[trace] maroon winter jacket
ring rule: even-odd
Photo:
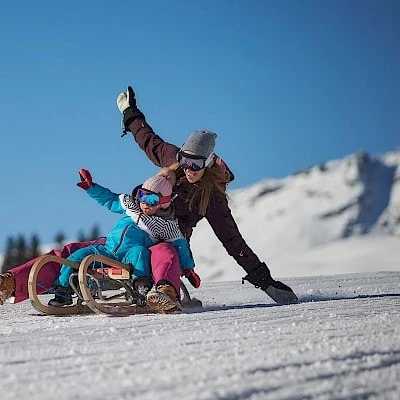
[[[248,273],[260,266],[260,260],[249,247],[241,235],[231,213],[226,196],[215,190],[211,195],[209,205],[205,217],[209,223],[217,237],[221,242],[227,251],[237,262]],[[139,146],[146,154],[149,159],[156,165],[160,167],[167,167],[176,162],[176,156],[179,150],[177,146],[166,142],[158,136],[143,118],[137,118],[128,126]],[[192,183],[185,182],[174,187],[173,193],[178,195],[174,201],[175,209],[175,214],[178,220],[181,230],[189,241],[193,229],[199,221],[203,218],[195,207],[190,211],[186,200],[190,191]]]

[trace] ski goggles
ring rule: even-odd
[[[160,195],[145,189],[141,188],[137,190],[137,198],[140,203],[144,203],[148,205],[149,206],[155,206],[165,204],[171,202],[171,196],[162,196]]]
[[[214,154],[212,153],[208,158],[200,156],[190,154],[186,153],[182,150],[180,150],[177,154],[177,160],[179,164],[182,169],[188,169],[194,172],[197,172],[203,169],[207,166],[209,165],[213,158]]]

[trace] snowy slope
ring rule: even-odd
[[[280,180],[267,180],[230,193],[230,205],[240,230],[247,242],[260,258],[266,261],[276,276],[303,276],[321,274],[329,274],[338,267],[341,272],[381,271],[381,255],[391,254],[383,269],[400,271],[400,149],[377,157],[372,157],[362,152],[337,160],[326,162]],[[239,279],[244,273],[227,254],[213,234],[207,222],[201,222],[195,229],[191,243],[199,271],[206,281],[222,281]]]
[[[106,317],[94,315],[59,317],[38,315],[28,302],[0,306],[0,361],[1,373],[0,396],[1,400],[132,399],[148,400],[159,399],[210,400],[221,399],[362,399],[397,400],[400,392],[400,271],[305,278],[286,279],[298,294],[302,303],[288,306],[277,306],[262,292],[239,282],[212,283],[204,284],[194,293],[206,306],[200,312],[177,315],[146,315],[123,317]]]

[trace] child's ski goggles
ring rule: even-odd
[[[177,160],[181,168],[186,169],[188,169],[195,172],[199,171],[203,169],[210,164],[214,156],[214,152],[213,154],[212,152],[208,158],[200,156],[190,154],[186,153],[182,150],[180,150],[177,154]]]
[[[148,205],[149,206],[155,206],[165,204],[171,202],[171,196],[162,196],[145,189],[140,188],[137,192],[137,198],[140,203],[144,203]]]

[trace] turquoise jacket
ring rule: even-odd
[[[85,192],[101,205],[116,213],[126,215],[118,221],[108,235],[104,247],[109,251],[113,253],[120,259],[134,246],[140,245],[147,248],[161,241],[169,242],[177,249],[179,256],[181,269],[194,269],[195,263],[188,243],[181,233],[177,220],[171,218],[170,216],[158,214],[151,216],[146,215],[142,213],[139,206],[134,198],[126,194],[117,194],[95,183]]]

